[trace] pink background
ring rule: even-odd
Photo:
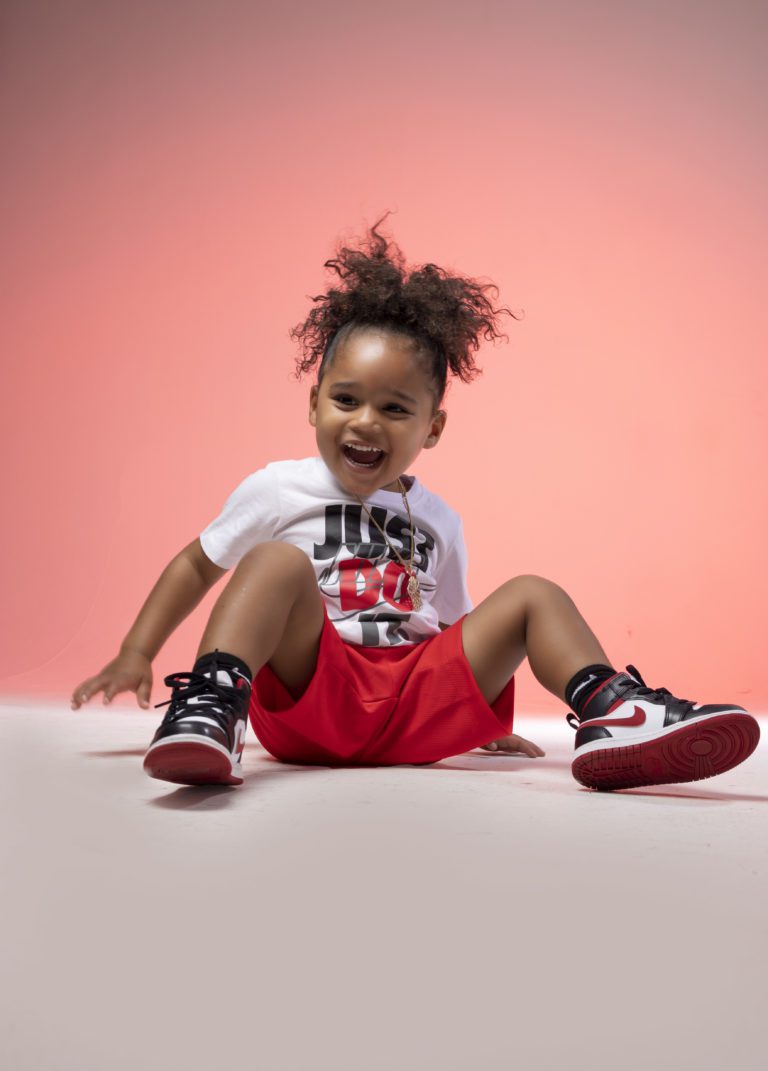
[[[271,460],[317,453],[306,415],[311,378],[293,379],[296,348],[287,335],[328,282],[322,267],[337,239],[354,237],[390,207],[387,229],[412,263],[433,262],[498,284],[501,301],[526,315],[504,320],[509,341],[480,349],[481,378],[448,392],[448,426],[439,448],[423,453],[412,470],[463,515],[470,556],[469,588],[476,604],[510,576],[536,572],[569,591],[617,666],[634,663],[647,680],[687,698],[765,708],[766,452],[766,8],[750,3],[390,3],[386,5],[110,2],[16,0],[2,5],[0,75],[3,349],[3,640],[0,646],[0,688],[5,694],[61,696],[112,658],[163,566],[213,518],[241,478]],[[191,668],[200,632],[225,579],[171,638],[155,662],[154,703],[169,698],[161,676]],[[523,665],[518,675],[518,711],[565,711]]]

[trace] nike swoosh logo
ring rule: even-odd
[[[626,726],[631,727],[643,725],[646,721],[646,714],[644,710],[636,705],[632,716],[627,718],[611,718],[593,719],[583,722],[581,727],[588,726]]]

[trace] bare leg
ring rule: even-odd
[[[257,545],[242,558],[213,609],[199,646],[197,657],[217,649],[230,653],[244,660],[254,676],[267,661],[294,699],[298,699],[306,688],[315,670],[324,618],[323,602],[312,565],[305,553],[290,543],[268,542]]]
[[[612,665],[605,652],[568,594],[555,583],[535,575],[523,575],[507,581],[467,615],[462,624],[462,637],[465,654],[480,688],[489,704],[494,702],[526,656],[536,679],[549,691],[565,702],[565,687],[576,672],[587,665],[597,663]]]

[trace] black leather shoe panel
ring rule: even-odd
[[[702,706],[697,710],[691,710],[684,714],[682,720],[692,719],[707,714],[725,713],[726,712],[748,713],[745,709],[734,705],[711,704]]]
[[[179,720],[161,725],[158,729],[152,742],[154,743],[161,739],[166,739],[178,734],[206,736],[230,750],[232,745],[221,728],[204,723]]]
[[[603,716],[611,705],[626,696],[627,692],[636,687],[636,683],[628,674],[619,672],[617,676],[609,680],[586,705],[581,717],[584,724],[591,719]]]
[[[609,730],[602,726],[590,727],[587,722],[577,730],[575,741],[575,749],[594,740],[612,738]]]

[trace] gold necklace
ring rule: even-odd
[[[408,577],[407,589],[414,611],[419,611],[422,607],[422,600],[417,576],[413,566],[415,551],[415,545],[413,523],[410,509],[402,479],[398,478],[398,482],[409,519],[410,528],[411,548],[410,562],[406,563],[394,546],[391,544],[384,531],[372,515],[363,501],[356,494],[355,496],[366,511],[370,520],[374,523],[384,537],[387,544],[400,561]]]

